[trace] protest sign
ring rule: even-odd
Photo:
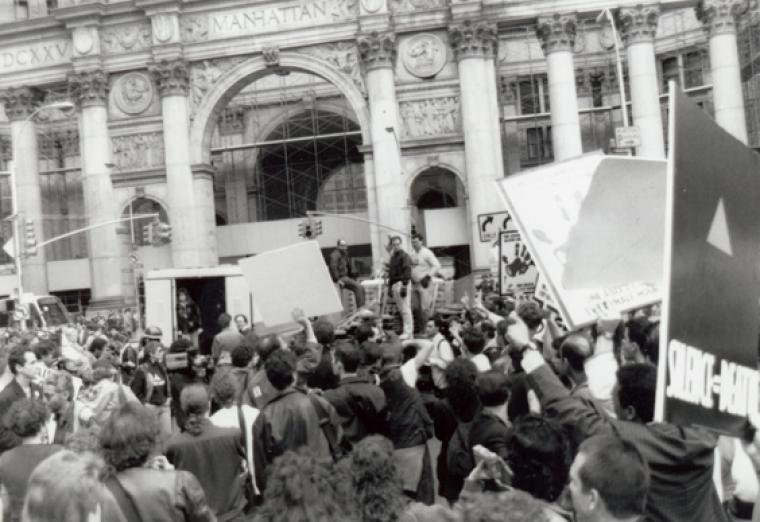
[[[565,324],[574,329],[596,322],[599,307],[620,312],[647,305],[661,299],[662,261],[662,234],[664,218],[665,161],[589,154],[579,158],[539,168],[506,178],[498,183],[508,209],[529,251],[551,290]]]
[[[499,290],[501,295],[510,294],[517,296],[532,296],[535,292],[538,273],[536,266],[525,244],[521,241],[520,232],[514,228],[511,230],[499,232]]]
[[[293,323],[291,315],[294,308],[301,308],[307,316],[316,316],[334,313],[342,310],[342,305],[334,284],[330,276],[322,254],[316,241],[307,241],[262,253],[239,261],[240,267],[250,290],[255,297],[257,309],[264,324],[268,327]]]
[[[697,424],[739,436],[746,426],[745,416],[758,410],[758,378],[757,365],[760,277],[759,272],[760,251],[760,157],[722,129],[683,93],[676,92],[674,83],[671,87],[670,125],[665,244],[665,268],[656,411],[656,419],[682,425]]]

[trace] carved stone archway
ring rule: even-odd
[[[190,127],[191,159],[192,164],[209,164],[211,140],[216,122],[216,116],[241,89],[262,77],[275,72],[262,54],[241,62],[221,75],[208,90],[194,112],[194,118]],[[314,74],[333,84],[345,96],[353,110],[362,132],[363,144],[371,144],[369,110],[364,96],[352,79],[327,61],[321,58],[292,51],[284,51],[279,53],[278,67]]]

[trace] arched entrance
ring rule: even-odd
[[[366,105],[354,83],[328,65],[310,57],[308,65],[301,55],[282,56],[280,67],[262,68],[257,58],[244,63],[218,82],[196,112],[196,120],[191,131],[193,142],[202,136],[203,147],[195,147],[196,161],[207,161],[213,166],[215,215],[224,217],[224,224],[216,227],[220,259],[224,262],[299,241],[299,224],[307,218],[308,211],[323,211],[335,216],[321,218],[323,235],[318,238],[323,249],[332,249],[338,238],[346,239],[354,255],[369,272],[371,266],[370,227],[359,221],[342,218],[342,214],[368,218],[367,184],[372,182],[364,172],[364,154],[359,150],[366,141]],[[205,113],[214,120],[202,125]]]
[[[440,166],[432,166],[422,170],[414,177],[409,189],[412,225],[413,229],[425,237],[426,243],[436,254],[444,267],[449,266],[457,279],[470,273],[470,254],[467,212],[467,199],[465,187],[460,178],[453,170]]]

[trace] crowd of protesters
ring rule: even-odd
[[[382,316],[366,308],[344,331],[295,309],[292,317],[301,330],[289,336],[258,336],[246,319],[222,314],[210,353],[201,353],[191,332],[163,347],[161,330],[148,326],[139,339],[130,339],[136,329],[131,314],[67,326],[58,334],[7,331],[0,350],[0,491],[3,520],[34,522],[258,521],[263,522],[584,521],[715,522],[751,519],[758,483],[752,464],[760,464],[760,437],[743,443],[696,428],[653,422],[659,341],[657,309],[643,310],[623,318],[601,317],[594,326],[568,333],[537,302],[485,295],[429,317],[418,316],[414,334],[406,323],[398,332],[385,329]]]

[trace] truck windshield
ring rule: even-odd
[[[45,319],[45,323],[48,327],[64,325],[69,322],[67,313],[60,300],[55,297],[40,297],[37,301],[39,307]]]

